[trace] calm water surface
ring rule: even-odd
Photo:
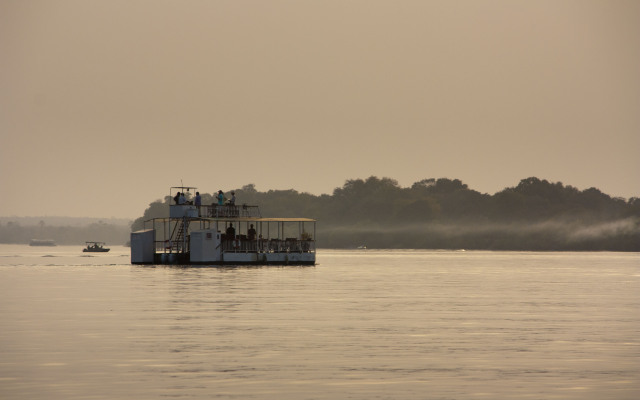
[[[111,253],[87,255],[78,247],[39,247],[0,245],[0,399],[569,399],[640,399],[640,253],[555,253],[320,250],[316,267],[233,267],[201,268],[129,265],[129,248],[113,247]]]

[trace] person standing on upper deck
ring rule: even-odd
[[[198,216],[200,216],[201,201],[201,197],[199,193],[200,192],[196,192],[195,201],[194,199],[194,204],[197,208],[198,212]]]
[[[178,204],[182,205],[186,203],[186,199],[184,193],[185,192],[181,192],[178,200]]]
[[[224,196],[222,191],[220,189],[217,195],[218,205],[220,206],[224,205]]]

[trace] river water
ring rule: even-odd
[[[315,267],[208,267],[130,266],[128,248],[115,246],[110,253],[86,255],[77,246],[39,247],[0,245],[0,399],[11,399],[525,399],[640,399],[640,253],[564,253],[335,250],[319,250]]]

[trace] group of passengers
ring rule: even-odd
[[[255,240],[257,232],[256,231],[253,224],[250,224],[250,227],[247,232],[247,239],[250,240]],[[230,223],[225,232],[226,233],[228,237],[233,238],[235,237],[235,229],[233,225],[233,223]]]
[[[174,199],[176,205],[178,205],[189,204],[189,203],[186,199],[184,192],[177,192],[177,194],[173,197],[173,201]]]
[[[231,191],[231,198],[226,198],[222,190],[219,190],[217,194],[213,195],[216,201],[210,205],[213,208],[223,206],[227,206],[226,210],[220,211],[226,216],[238,216],[238,211],[236,207],[236,200],[235,191]],[[176,205],[195,205],[198,209],[199,216],[202,204],[202,199],[198,191],[192,201],[187,200],[184,192],[178,192],[173,198]],[[219,215],[219,213],[215,211],[215,215]]]
[[[202,200],[199,192],[197,191],[193,201],[187,201],[184,192],[177,192],[173,199],[176,205],[185,205],[185,204],[198,206],[202,206]],[[231,190],[231,198],[227,199],[221,189],[214,197],[218,202],[211,204],[220,206],[224,205],[235,206],[236,201],[235,192]]]
[[[255,228],[253,224],[250,224],[250,228],[247,231],[247,235],[240,235],[236,236],[236,231],[233,223],[229,223],[229,225],[226,230],[222,237],[223,241],[234,241],[239,240],[243,242],[245,241],[249,242],[249,247],[255,249],[255,242],[257,238],[257,233]],[[236,241],[234,245],[240,245]],[[262,238],[262,236],[259,237]]]
[[[235,206],[236,199],[234,191],[231,191],[231,197],[232,198],[228,199],[224,196],[224,193],[220,190],[219,190],[215,197],[217,200],[217,205],[220,206],[224,205]],[[225,201],[226,198],[226,202]]]

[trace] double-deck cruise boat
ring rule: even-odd
[[[240,205],[195,205],[188,200],[181,204],[170,204],[168,217],[151,219],[144,222],[144,230],[131,233],[131,263],[136,264],[188,264],[225,265],[259,265],[263,264],[286,265],[315,265],[316,255],[315,238],[316,220],[307,218],[263,218],[258,206],[244,204]],[[174,193],[196,192],[196,187],[179,186],[170,188],[170,198],[174,198]]]

